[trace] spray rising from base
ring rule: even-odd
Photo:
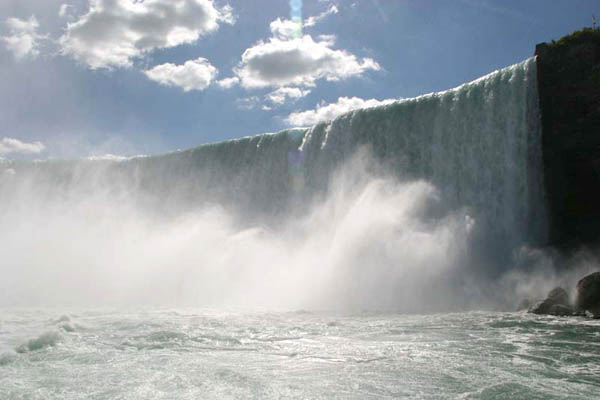
[[[442,193],[426,181],[402,182],[385,171],[364,148],[333,172],[327,191],[310,198],[301,213],[249,223],[242,213],[211,203],[165,217],[140,207],[136,192],[104,190],[101,185],[90,185],[82,191],[75,185],[55,193],[39,193],[33,177],[20,176],[20,190],[14,192],[3,213],[0,235],[4,248],[0,270],[3,305],[78,305],[229,306],[277,309],[302,309],[383,310],[413,312],[455,310],[483,307],[512,306],[515,290],[522,293],[524,279],[513,272],[501,277],[510,266],[510,259],[499,257],[495,244],[478,225],[469,209],[449,209]],[[114,183],[121,189],[128,185]],[[32,184],[21,185],[29,178]],[[2,179],[15,179],[13,174]]]

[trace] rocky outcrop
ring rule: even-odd
[[[590,318],[600,318],[600,272],[595,272],[586,276],[579,281],[576,286],[576,294],[574,306],[571,304],[566,290],[560,287],[555,288],[550,291],[545,299],[537,302],[527,308],[529,313],[544,315],[567,316],[584,316]],[[524,299],[519,306],[519,310],[532,303],[530,299]]]
[[[563,316],[566,315],[572,315],[575,310],[571,307],[568,294],[565,289],[558,287],[553,289],[548,293],[547,298],[534,304],[534,305],[529,308],[528,312],[536,314],[543,314]]]
[[[543,43],[536,46],[537,64],[537,74],[543,136],[542,140],[545,183],[549,216],[549,240],[551,245],[565,249],[596,245],[600,243],[600,29],[587,28],[549,44]]]
[[[552,301],[555,304],[562,304],[566,305],[570,304],[570,302],[568,294],[565,289],[564,289],[560,287],[556,287],[548,293],[547,298],[547,299]]]
[[[575,310],[570,306],[563,304],[553,304],[549,309],[547,313],[547,314],[551,315],[560,316],[568,316],[575,315]]]
[[[586,312],[593,314],[593,317],[600,318],[600,272],[595,272],[585,277],[578,282],[576,288],[576,297],[575,304],[578,310],[582,312]]]

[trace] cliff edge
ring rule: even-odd
[[[592,247],[600,244],[600,29],[587,28],[567,36],[557,42],[537,44],[536,48],[537,62],[537,72],[543,136],[542,142],[545,183],[549,215],[549,244],[564,249],[573,249],[583,246]]]

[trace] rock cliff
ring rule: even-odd
[[[543,43],[536,46],[538,80],[543,136],[542,140],[545,183],[549,215],[549,244],[564,249],[571,249],[583,246],[591,247],[600,244],[600,30],[588,28],[565,37],[557,42]]]

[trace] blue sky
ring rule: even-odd
[[[154,154],[211,142],[306,125],[338,115],[345,110],[446,89],[531,57],[536,43],[553,40],[592,23],[592,14],[600,15],[600,0],[360,0],[340,1],[308,0],[231,0],[3,0],[0,4],[0,158],[70,158],[113,154],[117,155]]]

